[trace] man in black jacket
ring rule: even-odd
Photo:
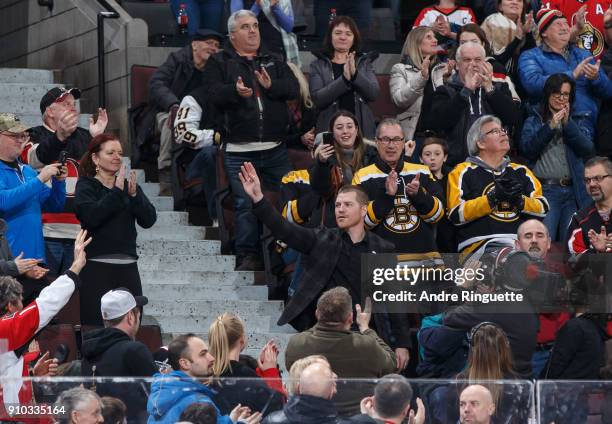
[[[261,222],[269,228],[276,238],[283,240],[288,246],[302,253],[303,272],[300,281],[299,288],[286,306],[279,320],[278,325],[290,324],[299,331],[303,331],[313,326],[316,322],[315,312],[317,299],[322,292],[337,286],[345,286],[350,293],[353,305],[363,304],[361,285],[361,255],[365,253],[377,253],[392,252],[394,248],[393,244],[370,232],[366,232],[363,221],[367,212],[368,196],[359,186],[348,186],[341,188],[336,198],[335,206],[336,220],[338,228],[329,229],[323,226],[315,229],[303,227],[284,220],[271,204],[264,199],[258,176],[252,164],[247,161],[242,167],[239,177],[246,193],[253,202],[253,212]],[[409,324],[405,314],[395,313],[391,314],[375,313],[373,317],[374,329],[386,343],[392,347],[402,360],[396,365],[400,370],[404,368],[408,359],[406,349],[410,347]]]
[[[87,377],[150,377],[158,371],[151,353],[144,344],[134,340],[139,329],[142,312],[142,307],[148,303],[148,299],[143,296],[134,296],[126,289],[119,289],[108,291],[101,299],[101,311],[105,327],[85,334],[82,346],[82,376]],[[132,384],[124,383],[115,385],[111,384],[106,385],[98,384],[97,392],[101,395],[107,395],[121,398],[128,406],[128,421],[139,422],[146,418],[146,411],[147,393],[141,388],[142,383],[137,382]]]
[[[155,107],[155,119],[156,127],[160,132],[160,145],[158,161],[158,168],[160,176],[160,194],[170,194],[170,171],[172,155],[172,134],[173,122],[180,103],[184,96],[204,84],[203,71],[210,56],[218,52],[223,36],[215,31],[202,29],[193,36],[191,43],[178,51],[171,53],[167,59],[156,71],[151,78],[149,85],[150,98]]]
[[[288,66],[260,48],[260,36],[257,18],[250,10],[239,10],[230,16],[228,23],[231,45],[212,57],[205,71],[204,77],[210,86],[210,100],[225,125],[224,131],[226,139],[224,161],[234,198],[236,235],[235,250],[238,257],[237,270],[263,270],[263,265],[259,253],[259,231],[256,217],[252,212],[251,203],[238,178],[238,173],[243,162],[253,162],[262,175],[268,188],[275,191],[280,189],[281,178],[291,169],[285,143],[289,126],[289,116],[286,101],[298,98],[299,84]]]
[[[493,81],[493,73],[492,66],[487,62],[484,48],[480,45],[472,43],[467,43],[460,46],[456,53],[457,67],[458,72],[446,83],[435,91],[432,102],[432,115],[445,118],[435,120],[436,129],[445,131],[450,148],[447,163],[451,168],[466,159],[468,155],[468,149],[466,140],[468,131],[472,125],[479,117],[490,114],[499,117],[505,127],[518,124],[521,116],[520,105],[519,101],[514,101],[507,83]]]

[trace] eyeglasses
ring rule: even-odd
[[[507,133],[507,131],[503,128],[494,128],[484,133],[485,137],[487,135],[494,135],[498,136],[499,135],[506,135]]]
[[[19,134],[7,133],[3,133],[1,134],[5,136],[11,138],[20,142],[24,142],[28,140],[29,140],[30,136],[29,133],[25,132],[24,132]]]
[[[569,100],[570,96],[571,93],[553,93],[552,92],[551,97],[557,100],[566,99],[564,100]]]
[[[404,138],[400,137],[388,138],[390,137],[376,137],[377,140],[384,144],[388,144],[393,143],[395,144],[404,142]]]
[[[610,174],[605,174],[607,175],[603,175],[591,177],[585,177],[583,180],[585,184],[586,185],[591,184],[589,183],[593,182],[598,184],[602,182],[605,178],[610,176]]]

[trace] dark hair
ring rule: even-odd
[[[363,206],[367,206],[369,202],[369,198],[367,193],[361,186],[357,185],[346,185],[339,188],[338,195],[342,193],[346,193],[353,192],[356,194],[356,198],[358,203]]]
[[[448,154],[449,148],[448,144],[445,139],[438,137],[427,137],[424,141],[420,151],[419,156],[422,156],[424,148],[427,146],[432,145],[439,145],[443,148],[443,152],[446,156]]]
[[[348,26],[354,36],[353,43],[349,51],[351,52],[355,51],[359,51],[361,40],[361,36],[358,28],[355,22],[351,17],[347,16],[338,16],[332,20],[329,25],[323,41],[323,48],[324,52],[329,58],[333,58],[334,54],[334,48],[332,42],[332,33],[335,28],[341,24]]]
[[[607,157],[600,156],[596,156],[587,160],[584,166],[585,169],[590,168],[597,165],[601,165],[607,170],[605,171],[612,175],[612,161]]]
[[[396,374],[389,374],[380,379],[376,385],[374,390],[375,410],[381,418],[389,418],[399,416],[407,407],[412,399],[413,391],[408,381],[402,375]]]
[[[484,48],[486,56],[490,56],[492,55],[491,51],[491,47],[489,42],[485,33],[479,25],[471,23],[460,27],[457,33],[456,39],[457,41],[457,49],[460,44],[460,37],[462,33],[467,32],[476,34],[481,41]],[[453,53],[454,58],[456,54],[456,49]]]
[[[168,346],[168,362],[172,367],[176,371],[180,370],[179,360],[185,357],[185,351],[189,348],[188,343],[189,339],[197,336],[192,333],[182,335],[178,336],[173,339]]]
[[[106,396],[101,398],[102,409],[102,413],[104,420],[104,424],[122,424],[124,419],[126,415],[127,409],[125,403],[121,400],[114,397]]]
[[[569,100],[570,110],[575,98],[575,81],[565,74],[561,73],[550,75],[546,81],[543,90],[543,97],[541,107],[541,115],[544,122],[546,122],[553,117],[549,107],[549,102],[551,95],[561,92],[562,85],[566,83],[570,84],[570,96]]]
[[[198,402],[190,405],[182,412],[180,416],[179,421],[189,422],[193,424],[216,424],[217,420],[217,413],[215,407],[211,403],[207,402]]]
[[[346,163],[344,155],[341,152],[341,148],[334,138],[335,155],[338,165],[343,168],[349,165],[355,174],[363,165],[363,161],[366,153],[366,147],[357,117],[351,112],[344,110],[339,110],[330,118],[329,125],[329,132],[333,133],[334,124],[337,119],[341,117],[348,117],[354,122],[357,132],[353,149],[354,150],[351,163]]]
[[[352,299],[348,291],[345,287],[338,286],[323,293],[320,297],[317,302],[316,308],[318,316],[318,322],[327,325],[341,325],[352,313]]]
[[[118,136],[114,134],[110,133],[102,133],[93,138],[90,142],[87,151],[83,156],[80,161],[79,168],[79,174],[81,175],[93,177],[96,173],[96,166],[92,159],[92,155],[100,152],[102,148],[103,144],[109,141],[120,141]]]
[[[14,278],[9,276],[0,276],[0,317],[6,312],[8,312],[8,305],[11,304],[15,305],[22,299],[23,293],[23,287],[21,283]]]

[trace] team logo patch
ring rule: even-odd
[[[384,221],[385,227],[392,232],[405,234],[410,233],[416,230],[420,224],[420,220],[418,216],[418,213],[414,207],[406,197],[400,196],[396,196],[394,202],[394,207]]]

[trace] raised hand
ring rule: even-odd
[[[430,71],[430,67],[432,55],[428,55],[423,58],[423,62],[421,68],[421,75],[423,79],[427,80],[429,79]]]
[[[263,194],[261,188],[261,184],[256,171],[252,163],[248,162],[244,162],[239,173],[239,178],[247,195],[251,198],[253,202],[257,202],[263,199]]]
[[[23,250],[14,260],[19,274],[23,274],[32,269],[38,265],[38,263],[42,262],[42,259],[23,259],[24,253]]]
[[[411,183],[406,184],[406,192],[409,196],[413,196],[417,194],[419,190],[420,186],[420,180],[418,174],[409,182]]]
[[[78,122],[78,114],[73,111],[66,111],[61,115],[57,124],[56,133],[57,138],[61,141],[65,141],[76,130]]]
[[[64,165],[59,167],[57,173],[53,178],[54,178],[59,181],[63,181],[67,178],[68,174],[68,170],[67,166]]]
[[[550,124],[551,129],[555,129],[561,127],[564,117],[565,113],[565,109],[562,109],[555,113],[554,113],[551,119]]]
[[[604,252],[611,248],[612,248],[612,244],[608,244],[608,235],[606,234],[606,230],[605,226],[601,226],[601,229],[599,233],[592,229],[588,231],[588,238],[591,245],[596,251],[600,252]]]
[[[412,156],[416,147],[416,142],[413,140],[409,140],[405,142],[404,149],[404,154],[406,158],[408,158]]]
[[[595,64],[586,63],[584,66],[584,73],[586,78],[590,80],[595,80],[599,77],[599,73],[601,62],[601,60],[597,60]]]
[[[391,171],[388,175],[385,182],[385,186],[386,194],[391,196],[395,196],[397,192],[398,186],[398,176],[396,171],[395,170],[391,170]]]
[[[366,297],[365,304],[363,310],[359,304],[355,304],[356,314],[356,318],[355,320],[359,328],[359,331],[362,333],[369,329],[369,324],[371,319],[372,311],[372,301],[370,297]]]
[[[257,80],[261,86],[265,89],[269,89],[272,85],[272,81],[269,74],[268,74],[266,69],[262,66],[260,71],[255,70],[254,72]]]
[[[271,340],[267,342],[265,346],[262,349],[258,358],[258,367],[263,371],[273,368],[277,368],[277,359],[278,351],[275,346],[274,341]]]
[[[122,191],[124,190],[125,182],[126,165],[122,164],[116,177],[115,182],[115,187]]]
[[[585,75],[585,65],[593,59],[591,56],[589,56],[581,61],[576,67],[573,72],[573,75],[574,79],[577,79],[584,75]]]
[[[86,264],[86,255],[85,248],[92,242],[92,238],[87,239],[87,230],[81,229],[78,234],[75,240],[74,249],[74,258],[70,270],[76,274],[78,274]]]
[[[245,86],[243,81],[241,77],[239,76],[236,83],[236,89],[239,96],[243,98],[248,98],[252,96],[253,95],[253,91],[252,89]]]
[[[464,86],[469,89],[473,91],[480,87],[481,83],[481,78],[479,74],[479,73],[473,71],[469,71],[466,77],[466,81],[464,82]]]
[[[104,132],[107,126],[108,122],[108,117],[106,109],[102,108],[98,108],[98,116],[96,121],[94,122],[93,116],[89,118],[89,131],[91,136],[94,137]]]
[[[480,76],[481,80],[481,86],[489,93],[492,89],[493,69],[491,64],[485,61],[481,66]]]
[[[135,197],[137,194],[137,175],[135,170],[131,170],[130,173],[128,183],[128,193],[131,197]]]
[[[41,278],[46,275],[49,271],[49,269],[45,269],[37,265],[36,266],[30,269],[24,273],[25,276],[32,279],[37,280]]]
[[[415,410],[411,410],[409,414],[409,424],[424,424],[425,422],[425,408],[424,404],[421,399],[417,397],[416,401],[417,405],[417,410],[416,415],[414,411]]]
[[[334,146],[330,144],[320,143],[315,150],[314,155],[316,159],[323,163],[326,163],[329,159],[335,152],[335,150]]]
[[[353,51],[348,54],[348,59],[349,67],[351,78],[352,79],[355,75],[357,71],[355,57],[356,53]]]

